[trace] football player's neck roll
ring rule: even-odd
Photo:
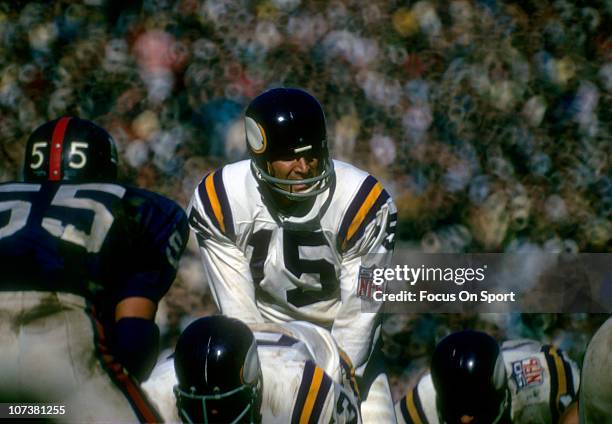
[[[322,108],[315,98],[303,90],[292,88],[276,88],[262,93],[251,102],[245,113],[245,122],[247,146],[251,159],[251,165],[254,176],[265,189],[263,193],[271,193],[277,202],[286,207],[290,202],[301,201],[313,198],[329,189],[334,177],[333,162],[330,160],[326,137],[326,124]]]

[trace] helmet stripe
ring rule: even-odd
[[[64,138],[67,126],[71,118],[69,117],[61,117],[58,121],[53,131],[50,149],[49,170],[49,181],[57,181],[62,179],[62,169],[61,165],[62,161],[62,154]]]

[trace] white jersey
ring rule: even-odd
[[[508,388],[511,396],[511,422],[519,424],[544,423],[557,423],[561,414],[576,398],[580,377],[578,367],[564,353],[552,346],[544,345],[531,340],[506,341],[501,347],[506,370]],[[406,396],[396,403],[396,412],[398,423],[440,424],[436,406],[436,394],[431,375],[427,373]]]
[[[282,324],[253,324],[249,325],[255,336],[262,373],[263,385],[261,414],[263,423],[309,422],[314,423],[360,423],[359,403],[352,365],[347,361],[346,357],[337,347],[330,333],[307,322],[295,322]],[[177,382],[172,359],[168,359],[156,366],[150,378],[142,386],[161,414],[165,422],[180,422],[173,392],[173,387]]]
[[[282,215],[262,198],[257,181],[251,172],[250,161],[246,160],[225,166],[207,175],[196,189],[188,210],[190,224],[198,239],[205,270],[216,303],[222,313],[246,322],[286,322],[296,320],[308,321],[329,329],[336,340],[358,368],[366,363],[376,337],[378,322],[375,313],[362,313],[362,299],[373,291],[366,267],[388,260],[392,250],[397,216],[395,207],[389,195],[375,178],[346,163],[334,161],[335,182],[330,189],[318,195],[311,208],[289,216]],[[373,312],[380,306],[368,304]]]

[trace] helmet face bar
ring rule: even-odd
[[[26,182],[49,181],[112,181],[116,179],[117,173],[117,154],[114,140],[107,131],[90,121],[74,117],[62,117],[43,124],[34,131],[27,141],[23,171],[23,177]]]
[[[212,423],[219,422],[220,416],[215,416],[209,417],[208,411],[214,409],[218,409],[220,405],[218,401],[227,402],[228,406],[233,405],[232,396],[239,397],[246,395],[250,400],[241,411],[227,411],[238,415],[229,423],[234,424],[244,422],[252,423],[257,422],[258,408],[257,401],[257,393],[253,392],[257,389],[248,385],[243,385],[231,391],[219,394],[209,395],[198,395],[193,393],[188,393],[182,390],[179,385],[175,385],[173,389],[177,402],[177,408],[180,413],[181,419],[188,423],[193,424],[201,422],[204,423]],[[196,409],[196,413],[190,412]],[[201,410],[201,417],[198,415]]]
[[[324,113],[318,101],[307,92],[294,88],[275,88],[262,93],[251,102],[245,113],[245,123],[247,146],[252,162],[252,169],[256,178],[274,192],[293,200],[302,200],[316,196],[328,189],[334,176],[333,163],[330,159],[326,137],[326,125]],[[306,157],[318,160],[318,167],[315,171],[316,175],[308,178],[297,180],[278,178],[270,174],[270,165],[272,161],[297,159],[301,157]],[[309,184],[309,189],[299,192],[291,191],[291,186]],[[290,187],[290,191],[282,187]]]
[[[442,422],[451,423],[459,423],[463,415],[474,417],[474,423],[486,423],[495,424],[501,421],[509,405],[509,395],[503,358],[498,343],[492,337],[485,333],[467,330],[451,334],[445,338],[437,345],[432,358],[431,369],[432,380],[436,389],[436,404]]]
[[[310,178],[298,180],[293,180],[276,178],[265,172],[251,161],[251,166],[256,178],[267,183],[269,188],[273,191],[290,199],[298,201],[313,197],[327,190],[334,175],[333,161],[326,161],[325,168],[321,171],[320,175]],[[303,184],[311,185],[310,189],[300,192],[290,192],[280,187],[281,185],[290,186]]]
[[[262,377],[255,339],[250,329],[242,321],[222,316],[208,316],[196,320],[186,328],[179,338],[174,355],[174,365],[178,382],[174,390],[179,413],[184,422],[212,422],[217,423],[256,422],[260,420]]]

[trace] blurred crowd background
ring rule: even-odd
[[[241,115],[248,102],[261,91],[276,86],[300,86],[316,96],[325,109],[333,156],[367,170],[380,179],[393,196],[399,210],[398,245],[430,252],[489,252],[528,251],[611,252],[612,176],[610,166],[612,107],[612,0],[577,1],[427,0],[418,1],[198,0],[85,0],[48,2],[18,1],[0,3],[0,182],[19,178],[26,136],[41,123],[68,113],[95,121],[113,133],[119,147],[121,180],[164,194],[186,207],[193,190],[206,171],[245,157],[244,130]],[[598,315],[446,315],[390,315],[384,325],[385,349],[396,397],[414,382],[427,363],[428,356],[439,337],[466,326],[485,329],[499,338],[530,337],[559,345],[580,362],[588,339],[605,317]],[[194,242],[189,244],[175,285],[160,306],[159,319],[166,347],[171,348],[175,337],[192,317],[214,312]]]

